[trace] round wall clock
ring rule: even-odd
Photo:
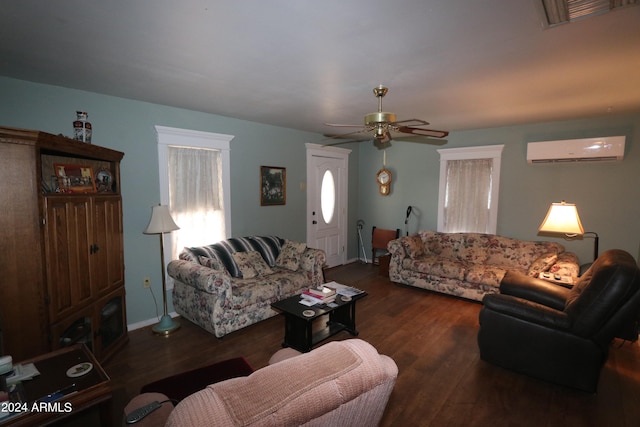
[[[376,177],[376,181],[378,185],[379,189],[379,193],[384,196],[389,195],[390,193],[390,187],[392,179],[392,174],[388,169],[384,168],[378,171]]]

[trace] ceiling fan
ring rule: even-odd
[[[437,130],[425,128],[429,123],[423,120],[417,119],[412,119],[397,121],[394,113],[382,111],[382,98],[388,93],[388,88],[382,85],[373,88],[373,93],[378,99],[378,111],[373,113],[366,114],[364,118],[364,125],[358,125],[327,123],[324,125],[335,127],[358,127],[362,129],[350,133],[337,135],[325,135],[332,139],[342,139],[346,138],[350,141],[342,141],[325,145],[336,145],[351,142],[357,142],[369,140],[373,137],[374,145],[379,148],[386,148],[390,146],[393,139],[413,142],[430,143],[434,142],[428,138],[445,138],[450,133],[447,131]],[[393,136],[391,132],[416,135],[419,137]],[[370,136],[365,137],[366,133]],[[358,137],[360,135],[364,137]]]

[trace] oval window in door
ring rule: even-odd
[[[335,205],[335,183],[332,171],[328,170],[324,173],[321,185],[321,209],[324,222],[328,224],[330,223],[334,215]]]

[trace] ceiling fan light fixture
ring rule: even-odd
[[[374,113],[370,113],[365,116],[365,126],[375,126],[378,124],[390,123],[396,121],[396,116],[394,113],[386,112],[376,112]]]
[[[375,129],[374,137],[377,139],[383,139],[389,135],[388,129],[382,124],[378,124]]]

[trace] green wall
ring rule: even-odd
[[[600,238],[600,252],[612,248],[625,249],[637,258],[640,242],[640,115],[627,115],[487,129],[451,132],[446,145],[440,147],[406,142],[395,142],[387,152],[387,167],[392,171],[394,178],[391,194],[386,197],[378,196],[375,175],[382,165],[382,152],[365,143],[360,150],[360,199],[358,210],[370,234],[372,225],[384,228],[399,228],[405,233],[405,212],[408,205],[416,207],[420,215],[410,216],[409,233],[422,229],[436,229],[439,173],[439,148],[504,144],[501,171],[497,234],[531,240],[556,240],[579,256],[581,263],[591,262],[593,253],[593,239],[588,237],[571,241],[556,236],[537,236],[537,229],[544,218],[550,203],[563,201],[576,203],[585,231],[596,231]],[[625,159],[621,162],[607,163],[574,163],[529,165],[526,161],[526,142],[604,136],[608,135],[626,135]],[[364,243],[370,248],[370,238]]]
[[[299,184],[306,181],[305,142],[318,142],[322,137],[316,134],[170,107],[53,86],[0,77],[0,125],[42,130],[50,133],[70,135],[76,109],[87,111],[94,128],[93,143],[125,152],[122,164],[125,264],[128,324],[152,320],[157,311],[149,290],[142,288],[142,279],[148,275],[160,305],[160,262],[158,237],[141,234],[148,222],[152,206],[159,202],[158,166],[154,125],[166,126],[234,135],[231,146],[232,235],[273,234],[299,241],[306,241],[306,194]],[[557,240],[579,255],[582,262],[590,261],[594,241],[587,239],[567,242],[560,238],[537,236],[537,229],[550,203],[564,199],[577,204],[585,229],[599,233],[601,251],[614,247],[624,249],[638,257],[640,241],[640,114],[497,128],[452,132],[444,148],[478,145],[504,144],[500,190],[498,233],[507,236],[535,240]],[[356,220],[364,220],[363,238],[369,258],[371,226],[404,229],[405,210],[408,205],[416,207],[409,223],[409,232],[436,228],[439,168],[438,147],[397,141],[387,152],[387,166],[394,174],[391,196],[383,197],[378,194],[375,175],[382,165],[383,152],[366,143],[343,145],[352,150],[349,162],[348,258],[356,258],[358,251]],[[527,165],[526,160],[526,142],[531,141],[610,135],[627,135],[626,159],[619,163]],[[259,202],[259,165],[287,167],[287,202],[285,206],[260,207]]]
[[[128,323],[132,324],[154,318],[156,311],[150,292],[141,286],[144,276],[150,276],[161,315],[161,278],[159,238],[142,234],[148,223],[152,206],[159,203],[158,163],[155,125],[234,135],[231,144],[231,183],[232,235],[272,234],[298,241],[306,241],[306,192],[301,189],[300,182],[306,182],[306,142],[317,142],[321,136],[305,132],[255,123],[219,116],[59,87],[0,77],[0,126],[6,126],[40,130],[55,134],[71,135],[76,110],[88,111],[93,128],[92,143],[125,152],[121,167],[123,207],[124,246]],[[261,207],[259,199],[259,175],[260,165],[285,167],[287,174],[287,194],[286,205]],[[357,182],[355,171],[351,182]]]

